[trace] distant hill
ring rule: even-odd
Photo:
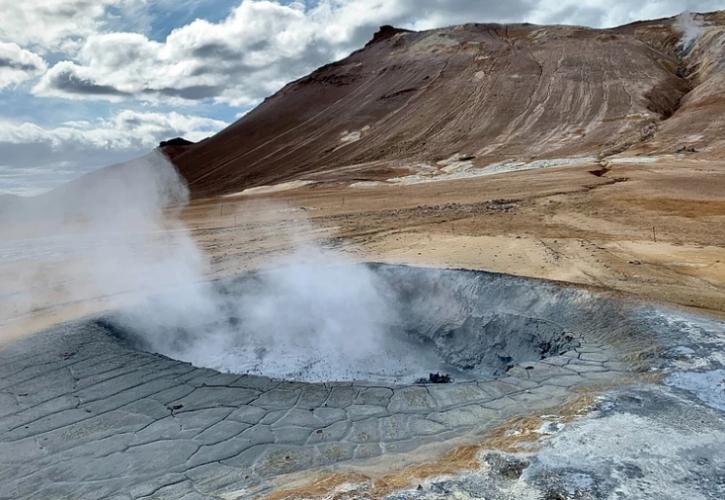
[[[619,153],[666,153],[684,149],[717,156],[725,147],[723,129],[725,113],[724,70],[725,11],[696,16],[695,22],[703,26],[695,43],[684,46],[675,18],[639,22],[611,29],[558,26],[471,24],[419,32],[383,27],[365,47],[284,87],[234,124],[199,144],[186,146],[172,156],[195,196],[222,194],[254,186],[291,180],[319,171],[340,172],[340,178],[358,176],[385,163],[432,162],[458,154],[468,155],[477,166],[508,159],[524,160],[586,156],[604,157]]]

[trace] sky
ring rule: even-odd
[[[725,0],[355,0],[22,0],[0,0],[0,194],[30,195],[40,193],[97,168],[141,156],[156,146],[160,140],[181,136],[194,141],[206,138],[239,118],[286,83],[361,47],[383,23],[418,30],[471,22],[523,22],[611,27],[634,21],[675,15],[686,10],[704,12],[725,8]]]

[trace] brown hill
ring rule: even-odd
[[[281,182],[320,172],[332,180],[343,166],[346,180],[372,178],[392,167],[418,162],[436,162],[455,154],[468,156],[477,167],[501,161],[594,156],[600,158],[630,150],[640,153],[676,152],[677,148],[711,153],[722,150],[723,58],[724,12],[697,15],[705,30],[690,51],[682,49],[675,18],[636,23],[612,29],[559,26],[472,24],[415,33],[384,26],[364,48],[285,87],[231,126],[200,144],[191,146],[173,159],[197,196],[235,192],[248,187]]]

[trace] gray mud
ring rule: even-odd
[[[126,326],[122,317],[106,317],[98,323],[135,349],[153,352],[228,373],[251,374],[307,382],[367,381],[372,383],[407,384],[436,372],[446,373],[458,381],[487,379],[500,376],[515,365],[560,355],[591,339],[599,342],[603,336],[623,336],[628,323],[619,305],[611,301],[593,301],[591,296],[582,290],[541,283],[533,287],[529,281],[507,276],[458,270],[423,269],[401,266],[372,264],[365,266],[371,271],[379,293],[392,310],[374,323],[375,335],[365,339],[375,347],[361,353],[354,333],[347,330],[344,324],[332,332],[336,339],[349,336],[351,340],[341,351],[330,347],[333,343],[302,330],[294,336],[287,335],[272,322],[262,326],[238,316],[239,306],[264,293],[265,273],[255,273],[214,285],[223,304],[213,321],[201,322],[166,331],[147,325]],[[223,347],[200,357],[203,338],[223,338]],[[294,309],[281,301],[280,310]],[[645,335],[639,331],[639,341]]]

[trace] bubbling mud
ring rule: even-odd
[[[319,267],[302,274],[306,279],[334,275],[324,289],[316,288],[314,281],[291,294],[289,282],[279,285],[280,273],[301,274],[299,269],[282,269],[251,273],[212,285],[217,301],[213,316],[201,315],[185,324],[165,328],[157,324],[128,323],[122,312],[99,321],[119,339],[139,350],[153,352],[223,372],[263,375],[273,378],[312,382],[338,382],[351,381],[405,384],[428,378],[431,373],[447,374],[453,382],[503,377],[512,366],[566,353],[580,345],[588,330],[585,304],[593,300],[586,291],[515,277],[475,271],[431,269],[381,264],[348,264],[331,269]],[[588,319],[601,326],[606,311]],[[153,301],[146,311],[154,311]]]

